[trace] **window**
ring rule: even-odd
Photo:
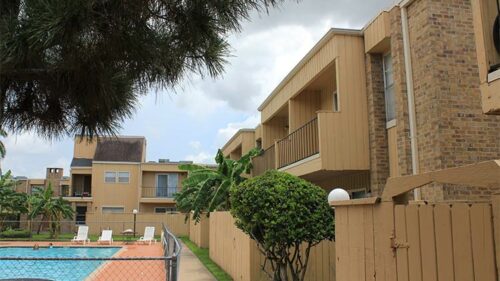
[[[154,209],[154,213],[160,213],[175,212],[176,210],[176,208],[174,207],[155,207]]]
[[[118,172],[118,182],[121,183],[129,183],[129,172]]]
[[[156,183],[156,197],[163,197],[172,198],[177,191],[178,183],[179,179],[178,178],[178,174],[176,173],[170,173],[166,174],[157,174]]]
[[[116,181],[116,172],[105,172],[105,183],[115,183]]]
[[[394,89],[394,82],[393,71],[392,58],[390,53],[384,55],[383,60],[384,82],[385,105],[386,115],[386,122],[389,123],[396,118],[395,104]]]
[[[102,207],[102,211],[103,215],[105,213],[109,214],[110,213],[124,213],[124,207]]]
[[[105,183],[129,183],[130,176],[129,172],[105,172]]]
[[[339,112],[339,100],[337,91],[336,90],[333,94],[333,111],[335,112]]]

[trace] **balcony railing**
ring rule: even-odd
[[[262,174],[268,170],[275,169],[275,146],[273,145],[267,149],[260,155],[252,159],[253,168],[252,171],[253,176],[257,176]]]
[[[173,198],[174,194],[178,192],[178,188],[176,187],[142,187],[142,198]]]
[[[278,156],[278,168],[284,167],[304,159],[319,153],[318,123],[318,118],[315,118],[310,121],[287,136],[277,142]]]
[[[84,191],[81,189],[77,189],[73,188],[72,192],[70,189],[66,188],[62,188],[61,191],[61,195],[64,197],[92,197],[92,195],[90,191]]]

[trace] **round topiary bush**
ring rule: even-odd
[[[270,269],[263,264],[262,268],[268,273],[273,280],[303,280],[306,272],[310,248],[326,239],[331,240],[334,236],[334,229],[333,212],[327,201],[327,194],[323,189],[311,183],[290,174],[273,170],[257,177],[252,178],[231,189],[230,193],[231,203],[231,213],[235,218],[237,227],[246,233],[257,242],[259,248],[271,265]]]

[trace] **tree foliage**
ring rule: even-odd
[[[246,233],[257,242],[258,247],[265,256],[267,261],[261,266],[274,281],[292,280],[296,281],[303,280],[306,272],[311,248],[326,239],[332,240],[334,235],[333,213],[327,201],[327,194],[323,189],[311,183],[287,173],[271,170],[260,176],[250,179],[231,189],[231,213],[235,217],[237,227]],[[270,261],[270,267],[265,265]]]
[[[15,187],[15,182],[12,178],[10,170],[5,173],[5,174],[0,177],[0,231],[3,227],[3,224],[6,218],[19,215],[19,214],[27,212],[26,203],[27,199],[27,195],[24,193],[20,193],[16,192]]]
[[[245,180],[244,174],[250,173],[252,168],[252,158],[260,154],[260,149],[253,149],[243,156],[238,160],[234,160],[224,157],[222,151],[218,150],[215,160],[217,165],[217,169],[193,164],[186,164],[178,166],[181,170],[188,171],[188,176],[182,183],[182,190],[175,195],[176,205],[177,209],[184,212],[189,213],[193,212],[193,216],[198,222],[203,212],[211,212],[215,210],[226,210],[230,208],[229,193],[230,188],[239,184]]]
[[[47,188],[37,190],[28,198],[29,210],[29,218],[32,219],[40,216],[42,217],[41,221],[44,222],[48,220],[50,236],[52,238],[57,238],[60,231],[60,224],[63,219],[72,219],[74,212],[69,202],[60,197],[54,197],[54,192],[50,183]],[[39,235],[42,223],[39,226],[38,233]]]
[[[132,114],[140,96],[151,87],[171,88],[178,84],[187,74],[194,73],[216,77],[222,73],[229,51],[227,36],[232,32],[239,30],[241,21],[248,18],[251,10],[263,10],[276,5],[283,0],[195,0],[189,1],[173,0],[0,0],[0,127],[15,132],[32,130],[43,136],[52,137],[77,133],[82,135],[113,134],[123,120]]]

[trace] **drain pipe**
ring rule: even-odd
[[[408,108],[409,118],[410,134],[411,152],[412,170],[412,174],[415,175],[419,173],[417,137],[416,118],[414,97],[412,65],[410,48],[409,31],[407,7],[412,1],[403,1],[400,3],[403,44],[405,68]],[[414,188],[414,200],[418,201],[421,200],[421,192],[420,188]]]

